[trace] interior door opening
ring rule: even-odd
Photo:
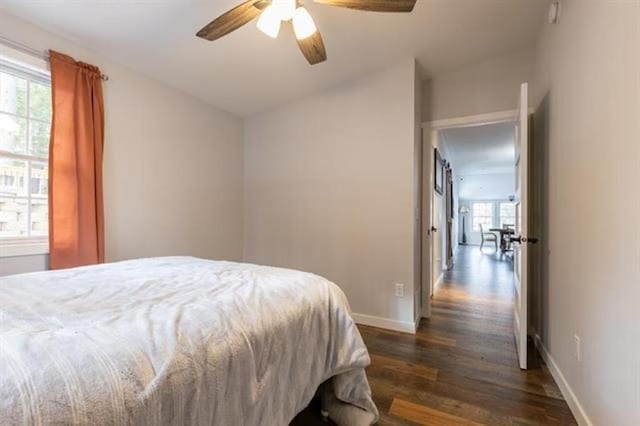
[[[528,184],[527,179],[528,149],[528,85],[522,84],[518,109],[479,116],[430,122],[423,127],[422,166],[422,258],[423,266],[421,304],[423,317],[431,317],[433,301],[442,285],[450,291],[450,284],[458,277],[464,276],[469,285],[461,290],[476,295],[486,291],[504,295],[512,310],[515,346],[520,368],[527,369],[527,267],[527,238]],[[470,270],[479,276],[468,276]]]

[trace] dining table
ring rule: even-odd
[[[500,248],[503,253],[511,250],[511,246],[510,237],[511,235],[515,234],[514,225],[506,224],[501,228],[490,228],[489,231],[492,232],[496,232],[500,234]]]

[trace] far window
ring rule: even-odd
[[[510,202],[501,202],[499,207],[500,219],[500,227],[503,228],[507,225],[515,226],[515,204]]]
[[[34,72],[27,68],[23,69],[14,65],[0,62],[0,239],[13,238],[44,237],[48,232],[48,158],[51,118],[51,92],[50,83],[47,77]]]
[[[480,225],[484,226],[484,231],[486,231],[493,226],[493,203],[487,202],[477,202],[472,204],[472,219],[473,231],[480,232]]]

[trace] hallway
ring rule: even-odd
[[[456,424],[521,425],[542,424],[565,425],[577,424],[546,367],[531,347],[530,352],[529,371],[521,371],[518,366],[512,328],[512,264],[510,258],[486,248],[482,254],[477,246],[462,246],[457,249],[453,270],[447,272],[441,285],[436,289],[431,319],[423,319],[415,336],[362,326],[360,329],[371,354],[372,364],[367,371],[375,401],[381,413],[381,424],[411,424],[448,425]]]

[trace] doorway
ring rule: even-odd
[[[464,241],[466,259],[477,259],[466,250],[477,244],[478,255],[496,256],[491,260],[504,262],[514,280],[513,325],[520,367],[526,368],[527,295],[526,268],[520,268],[526,260],[526,225],[523,229],[523,213],[527,211],[527,196],[520,200],[521,189],[527,187],[528,115],[527,101],[528,86],[523,84],[517,110],[446,120],[433,121],[424,125],[422,153],[423,164],[422,184],[423,188],[422,211],[422,255],[423,265],[429,265],[429,273],[422,275],[422,317],[431,316],[431,301],[446,276],[450,278],[456,262],[456,253]],[[493,247],[486,248],[484,244],[486,238]]]
[[[422,200],[423,246],[422,261],[427,267],[422,277],[423,298],[422,303],[423,308],[428,308],[429,302],[447,272],[454,267],[458,250],[463,243],[479,247],[481,234],[478,230],[479,214],[473,215],[473,201],[490,200],[492,204],[488,226],[492,228],[504,224],[507,211],[503,205],[501,220],[500,203],[510,203],[509,198],[514,192],[514,147],[515,111],[507,111],[491,114],[430,122],[424,126],[422,154]],[[422,317],[428,317],[428,309],[423,309]]]

